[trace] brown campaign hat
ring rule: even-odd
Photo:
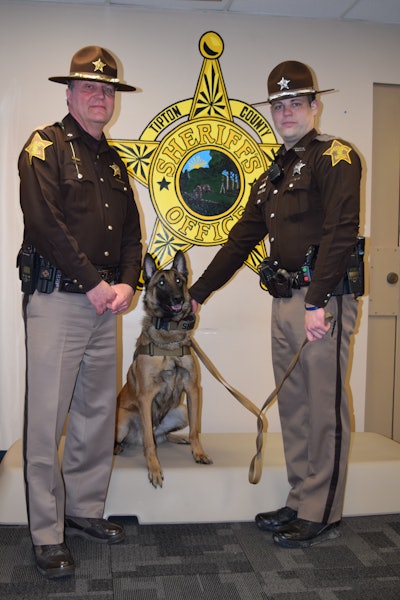
[[[49,77],[50,81],[66,84],[71,80],[89,80],[103,82],[113,84],[118,91],[135,91],[136,88],[120,81],[117,76],[117,65],[113,56],[105,49],[98,46],[86,46],[75,53],[71,61],[70,70],[70,75]]]
[[[266,101],[257,103],[255,105],[270,103],[274,101],[303,95],[316,94],[320,94],[326,92],[333,91],[333,89],[328,89],[320,91],[315,88],[311,71],[305,64],[294,60],[289,60],[281,63],[272,70],[268,78],[268,97]]]

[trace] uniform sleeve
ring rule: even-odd
[[[320,148],[317,152],[313,171],[320,193],[324,215],[324,219],[318,254],[312,281],[308,289],[305,299],[307,303],[322,307],[326,305],[332,293],[343,276],[350,256],[355,246],[359,227],[360,195],[361,163],[356,151],[346,142],[334,140],[330,143],[319,143]]]
[[[217,253],[205,271],[189,290],[192,297],[200,303],[204,302],[212,292],[223,286],[234,274],[241,266],[255,246],[258,243],[265,237],[267,233],[266,226],[255,200],[256,194],[254,190],[256,186],[254,186],[245,209],[241,218],[234,226],[229,234],[227,242]]]

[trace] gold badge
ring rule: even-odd
[[[91,62],[94,66],[94,71],[99,71],[103,72],[103,70],[106,65],[106,64],[102,62],[100,58],[95,61]]]
[[[45,148],[53,144],[53,142],[45,141],[47,140],[42,139],[38,132],[36,132],[33,137],[29,145],[24,149],[29,155],[29,161],[32,165],[32,158],[35,157],[41,160],[45,161]]]
[[[332,143],[330,148],[323,153],[322,155],[331,156],[332,165],[333,167],[343,160],[351,164],[350,153],[352,148],[343,144],[337,140],[334,140]]]
[[[121,171],[119,166],[115,163],[111,164],[113,165],[109,165],[113,172],[114,177],[116,177],[120,178],[121,176]]]

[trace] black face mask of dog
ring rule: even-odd
[[[156,288],[157,306],[151,306],[160,318],[170,318],[175,320],[179,317],[181,318],[189,312],[191,308],[188,296],[184,294],[184,287],[187,282],[188,274],[184,252],[178,251],[174,259],[171,269],[167,271],[159,270],[153,258],[149,253],[145,255],[143,267],[143,276],[146,290],[148,290],[150,285]],[[149,297],[145,295],[144,303],[149,302]]]

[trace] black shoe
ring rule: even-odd
[[[283,528],[279,531],[273,534],[273,539],[275,543],[283,547],[290,548],[306,548],[328,540],[334,539],[340,536],[340,532],[338,528],[340,522],[331,523],[329,524],[319,523],[301,519],[296,519]]]
[[[258,527],[263,530],[270,531],[279,531],[285,526],[296,519],[297,519],[297,512],[289,507],[286,506],[275,511],[268,512],[264,513],[260,513],[256,515],[255,520]]]
[[[55,578],[62,577],[74,574],[75,568],[72,557],[68,549],[64,543],[59,544],[47,545],[34,545],[34,551],[37,567],[41,574],[48,578]]]
[[[105,519],[99,518],[86,518],[65,516],[65,534],[79,536],[100,543],[105,543],[112,544],[120,542],[124,539],[125,533],[122,527]]]

